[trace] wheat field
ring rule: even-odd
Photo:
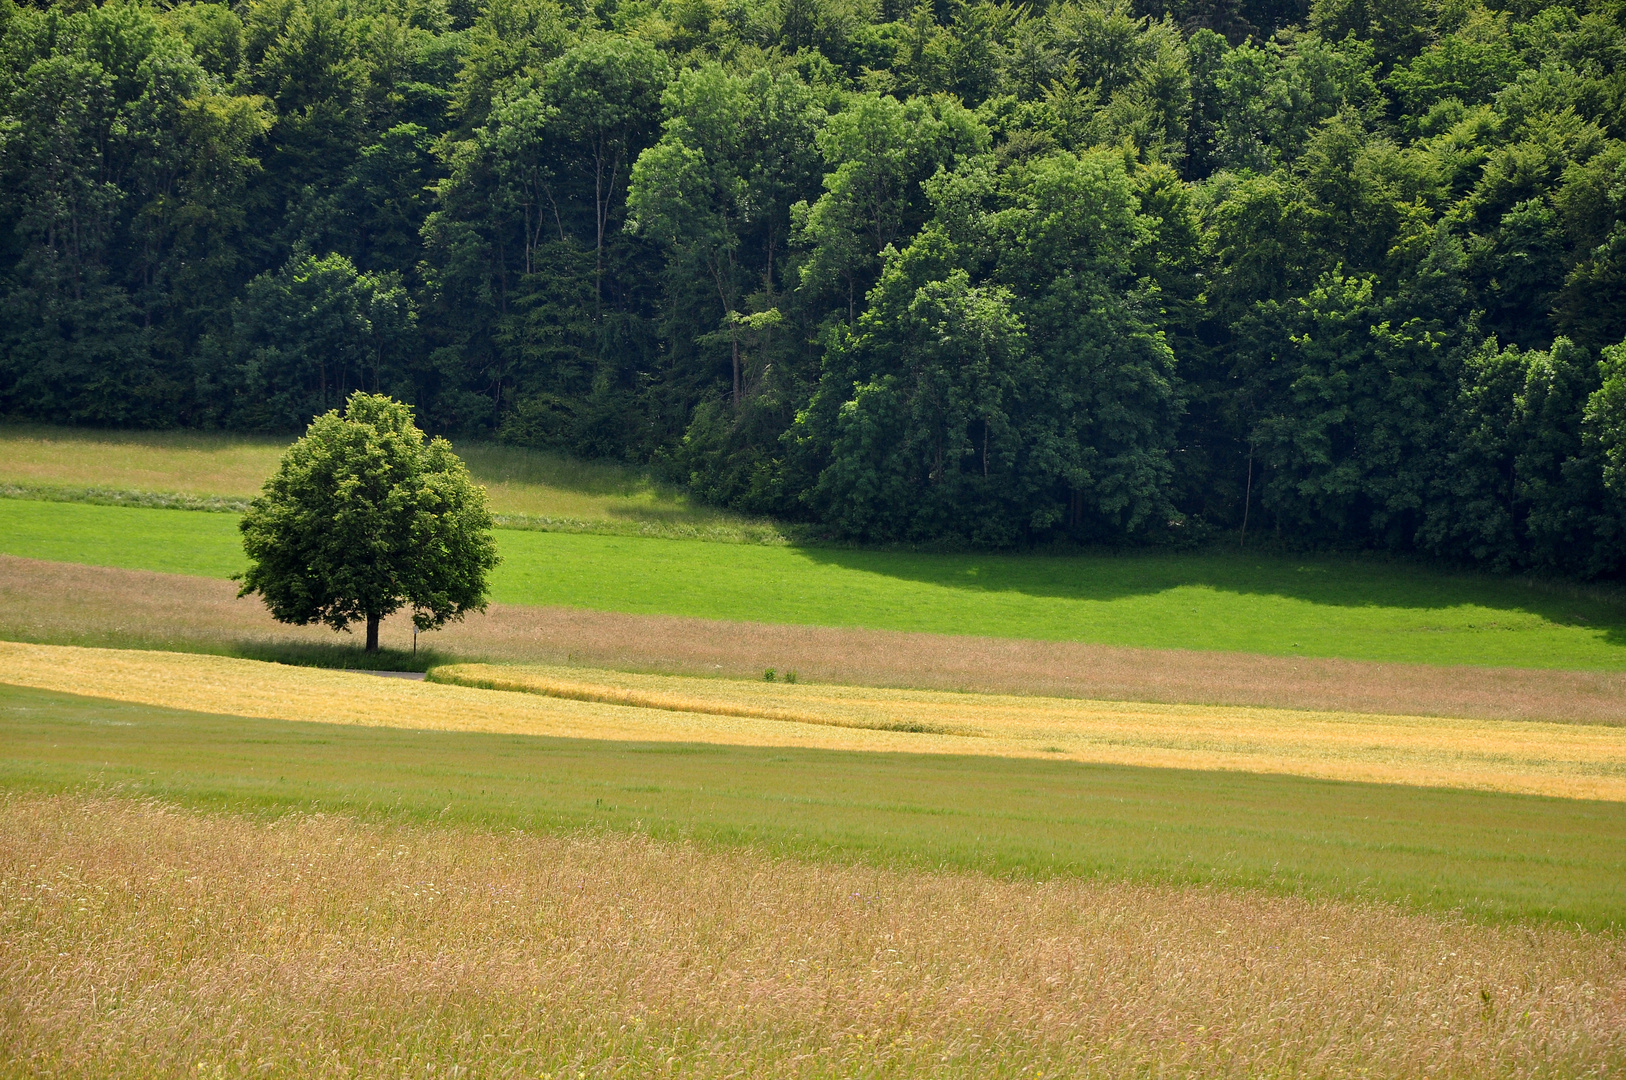
[[[350,672],[301,668],[216,656],[0,642],[0,682],[178,709],[285,720],[596,739],[802,747],[838,750],[1021,757],[1189,769],[1228,770],[1626,801],[1626,729],[1602,726],[1387,716],[1222,707],[1156,705],[844,687],[788,685],[553,668],[462,665],[437,670],[434,676],[504,687],[415,683]]]
[[[1626,1066],[1626,954],[1617,938],[1548,927],[1491,927],[1361,905],[1207,889],[1065,881],[1043,883],[809,863],[589,832],[549,837],[292,815],[265,822],[124,799],[9,795],[0,805],[0,1073],[79,1077],[254,1076],[258,1077],[1037,1076],[1606,1077]]]

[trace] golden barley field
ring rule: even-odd
[[[1626,952],[1618,938],[1550,927],[1488,926],[1386,908],[1207,889],[1075,881],[1038,882],[818,864],[598,832],[545,836],[426,826],[386,826],[306,813],[262,821],[115,798],[10,795],[0,798],[0,1070],[10,1075],[89,1077],[626,1077],[1037,1076],[1606,1077],[1626,1066]]]
[[[547,667],[456,665],[432,673],[447,682],[419,683],[215,656],[0,642],[0,682],[172,708],[273,719],[600,739],[807,747],[840,750],[1024,757],[1190,769],[1228,770],[1626,801],[1626,729],[1611,726],[1449,719],[1224,707],[1156,705],[655,676]]]

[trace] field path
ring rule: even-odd
[[[363,673],[301,668],[209,655],[0,643],[0,683],[225,715],[330,723],[625,741],[713,743],[858,751],[1000,756],[1187,769],[1287,774],[1338,780],[1489,790],[1626,802],[1626,727],[1388,716],[1223,707],[1161,705],[836,687],[788,687],[738,681],[531,670],[531,677],[571,676],[574,697],[379,678]],[[632,692],[666,695],[665,708],[607,703]],[[526,668],[474,671],[476,677],[510,670],[520,685]],[[794,709],[798,719],[773,719],[774,710]],[[585,698],[597,679],[599,701]]]
[[[1419,665],[1106,646],[1077,643],[733,622],[672,616],[619,614],[578,609],[493,605],[487,613],[422,639],[442,656],[460,659],[574,664],[628,670],[759,678],[765,669],[796,670],[804,681],[1151,702],[1253,706],[1365,713],[1626,724],[1626,673]],[[219,649],[281,642],[332,643],[336,636],[322,627],[283,627],[252,599],[238,600],[231,581],[0,556],[0,638],[185,649]],[[410,648],[410,623],[398,617],[384,623],[384,645]]]

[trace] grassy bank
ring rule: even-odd
[[[100,504],[234,510],[256,495],[291,440],[284,438],[181,432],[102,431],[30,425],[0,425],[0,497],[29,497]],[[553,531],[692,538],[739,543],[784,542],[776,525],[696,504],[680,491],[655,481],[646,471],[610,462],[587,462],[547,452],[484,443],[461,443],[456,446],[475,479],[486,487],[493,511],[513,527]]]
[[[1141,649],[1097,644],[759,623],[502,604],[421,638],[415,658],[409,617],[399,613],[381,625],[382,654],[365,656],[355,634],[276,623],[257,598],[239,598],[231,580],[0,556],[0,640],[44,644],[201,653],[337,668],[403,667],[462,660],[552,664],[636,672],[761,679],[765,669],[799,672],[801,682],[1175,704],[1229,705],[1378,714],[1626,725],[1626,675],[1617,670],[1440,666],[1213,651]]]
[[[548,831],[592,827],[897,867],[945,867],[1046,877],[1095,875],[1172,883],[1225,883],[1288,893],[1390,899],[1432,910],[1458,909],[1487,918],[1550,919],[1602,927],[1626,920],[1626,804],[1262,776],[1025,760],[672,743],[637,743],[332,725],[209,715],[6,687],[0,689],[0,783],[11,790],[47,792],[91,788],[160,797],[194,807],[249,811],[324,810],[400,820]]]
[[[965,555],[763,546],[499,530],[503,561],[494,578],[492,596],[503,603],[776,623],[881,629],[1166,648],[1229,650],[1267,654],[1427,663],[1610,670],[1626,670],[1626,611],[1602,600],[1513,579],[1443,572],[1412,564],[1337,557],[1294,558],[1225,552],[1107,556]],[[33,558],[214,577],[226,577],[243,566],[234,517],[224,514],[0,499],[0,552]]]

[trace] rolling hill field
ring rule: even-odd
[[[626,705],[176,654],[3,645],[6,785],[22,790],[108,788],[213,807],[326,809],[505,828],[612,826],[665,837],[754,842],[785,853],[1029,874],[1092,875],[1243,885],[1315,895],[1373,899],[1498,919],[1548,919],[1602,928],[1626,923],[1626,793],[1616,778],[1626,757],[1626,728],[1478,725],[1459,755],[1442,755],[1418,725],[1309,716],[1298,744],[1270,728],[1292,718],[1188,709],[1187,735],[1169,730],[1180,714],[1070,709],[1023,738],[983,700],[963,697],[959,734],[910,730],[922,710],[851,689],[823,688],[824,723],[676,709],[673,703]],[[856,709],[893,721],[888,728],[829,722]],[[667,680],[716,704],[719,683]],[[1385,776],[1390,783],[1336,781],[1337,776]],[[1593,794],[1586,798],[1518,794],[1519,790]]]
[[[1427,663],[1626,670],[1626,609],[1572,590],[1370,559],[1213,553],[1070,556],[917,553],[728,543],[503,529],[497,532],[503,563],[494,574],[492,596],[497,602],[734,620],[1178,648]],[[224,578],[244,566],[234,514],[0,498],[0,553],[32,558]]]
[[[754,690],[703,680],[640,683],[604,673],[595,690],[666,694],[662,703],[610,704],[542,694],[533,670],[528,692],[446,686],[204,657],[6,646],[0,707],[0,1006],[8,1017],[4,1059],[64,1075],[301,1075],[343,1067],[370,1074],[411,1059],[420,1071],[816,1076],[847,1074],[1017,1077],[1189,1071],[1203,1075],[1464,1076],[1606,1075],[1626,1061],[1626,957],[1621,950],[1626,802],[1279,775],[907,749],[936,734],[692,711],[764,701]],[[876,696],[820,686],[796,704],[875,711]],[[1564,743],[1523,731],[1519,760],[1563,766]],[[821,732],[854,734],[854,749],[826,749]],[[27,684],[66,685],[116,698],[68,694]],[[173,707],[207,702],[234,714]],[[1240,745],[1218,751],[1250,765]]]
[[[0,0],[0,1080],[1626,1080],[1626,0],[893,0]]]
[[[1500,926],[1408,913],[1391,907],[1213,887],[886,866],[588,828],[567,833],[469,825],[447,818],[305,810],[226,814],[171,787],[165,799],[12,793],[0,800],[0,948],[5,1060],[55,1075],[96,1077],[333,1075],[890,1077],[1015,1078],[1102,1076],[1520,1077],[1610,1075],[1622,1065],[1622,959],[1614,938],[1546,924]],[[647,784],[597,787],[581,806],[639,806]]]
[[[768,526],[721,517],[629,471],[509,447],[461,447],[497,510],[562,525],[562,531],[499,529],[503,562],[493,582],[493,599],[503,603],[733,620],[1126,645],[1423,663],[1626,670],[1626,603],[1582,590],[1372,558],[1296,557],[1218,549],[1197,553],[1022,555],[929,553],[736,542],[774,534]],[[23,498],[0,499],[0,554],[223,578],[243,568],[235,515],[59,500],[139,491],[246,499],[274,467],[283,446],[277,441],[177,433],[87,433],[72,429],[0,426],[0,481]],[[630,522],[657,535],[620,535]],[[713,533],[735,542],[692,540]]]
[[[0,430],[0,545],[1,636],[0,688],[0,1070],[80,1076],[214,1074],[937,1076],[1141,1075],[1518,1076],[1607,1074],[1626,1065],[1626,733],[1626,612],[1608,592],[1377,559],[1213,551],[1002,555],[857,549],[793,543],[771,525],[710,515],[635,474],[497,448],[469,453],[505,519],[491,612],[446,631],[416,658],[398,620],[375,662],[429,669],[426,682],[331,670],[361,656],[323,629],[275,627],[225,579],[243,566],[234,513],[279,452],[271,441]]]

